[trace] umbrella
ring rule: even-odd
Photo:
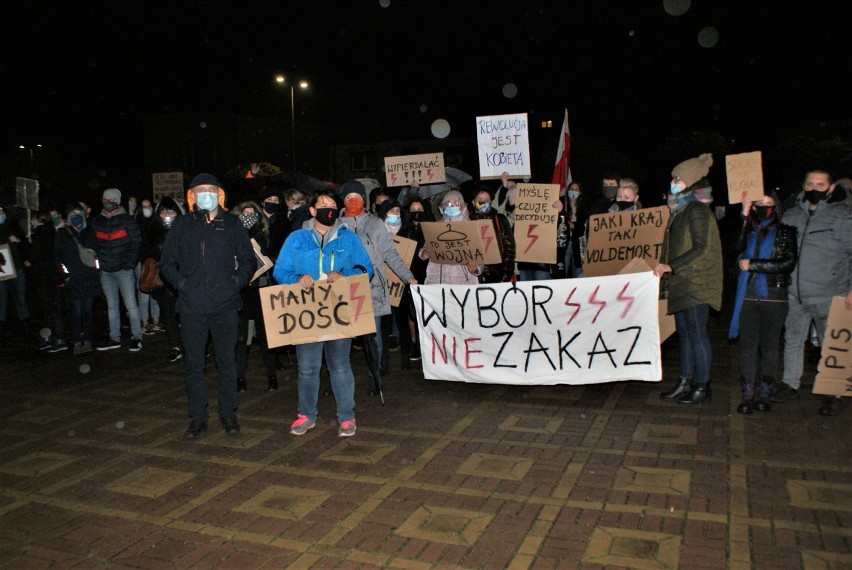
[[[441,183],[420,185],[417,194],[420,198],[426,199],[431,197],[448,191],[454,187],[459,188],[463,183],[473,180],[472,176],[454,167],[445,167],[445,173],[446,181]]]
[[[327,189],[326,185],[320,180],[305,174],[298,172],[289,171],[278,173],[272,176],[270,180],[287,188],[294,188],[299,190],[306,194],[311,194],[318,191],[323,191]]]

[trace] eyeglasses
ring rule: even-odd
[[[453,206],[457,207],[461,207],[462,203],[459,201],[447,201],[442,203],[443,207],[453,207]]]

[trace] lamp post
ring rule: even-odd
[[[29,154],[30,170],[30,176],[34,179],[38,179],[38,174],[35,167],[34,152],[34,148],[31,146],[19,145],[19,149],[23,150],[27,150]],[[41,149],[42,145],[37,143],[36,148]]]
[[[296,171],[296,150],[295,127],[295,103],[294,94],[295,82],[291,82],[289,86],[290,95],[291,127],[292,151],[292,159],[293,171]],[[275,80],[278,84],[283,85],[287,82],[285,76],[281,75],[276,75]],[[302,90],[307,89],[309,85],[306,80],[299,80],[298,85]]]

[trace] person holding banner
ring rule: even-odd
[[[744,191],[742,203],[743,225],[737,247],[739,273],[733,314],[728,338],[740,337],[740,363],[742,400],[736,411],[742,414],[751,414],[753,410],[770,411],[772,393],[779,357],[779,341],[787,312],[787,295],[790,276],[797,260],[796,228],[781,223],[780,201],[774,192],[763,196],[762,200],[753,204]],[[755,377],[757,372],[758,350],[761,356],[761,378],[755,402]]]
[[[372,278],[375,270],[370,257],[358,236],[339,220],[339,210],[334,196],[329,190],[314,194],[309,203],[309,210],[314,219],[307,222],[305,228],[294,232],[287,238],[273,270],[273,275],[277,283],[285,285],[299,284],[306,290],[311,290],[317,281],[333,282],[341,277],[366,273]],[[336,403],[340,437],[350,437],[356,434],[354,391],[354,377],[350,360],[351,338],[296,345],[298,367],[298,398],[297,417],[290,427],[290,434],[301,436],[316,425],[323,351],[325,358]]]
[[[639,200],[639,192],[638,185],[633,179],[624,177],[620,180],[615,203],[609,209],[609,213],[624,211],[638,210],[642,208],[642,204]]]
[[[654,275],[665,279],[662,293],[668,297],[668,312],[675,316],[678,337],[680,376],[675,388],[660,395],[661,399],[685,405],[711,403],[710,374],[712,350],[707,330],[709,311],[711,307],[717,310],[721,309],[723,265],[719,233],[715,218],[707,205],[701,202],[694,192],[694,185],[707,174],[713,162],[712,154],[706,153],[696,158],[688,159],[673,168],[670,189],[673,200],[668,201],[671,212],[662,247],[661,259],[654,269]]]
[[[475,209],[469,217],[473,220],[486,219],[491,220],[495,233],[501,256],[501,263],[486,266],[479,278],[480,283],[497,283],[511,281],[515,274],[515,241],[513,227],[505,216],[492,207],[495,195],[493,191],[482,183],[475,191],[472,204]]]
[[[425,284],[451,284],[474,285],[479,284],[479,277],[483,272],[486,266],[476,264],[471,261],[464,265],[433,263],[427,264]],[[442,198],[439,209],[442,215],[441,221],[445,222],[452,221],[468,221],[470,218],[464,198],[458,190],[449,190]],[[423,260],[429,260],[428,252],[425,247],[419,250],[418,256]]]

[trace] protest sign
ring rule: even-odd
[[[385,157],[386,187],[409,186],[413,183],[424,184],[438,183],[446,180],[444,165],[444,157],[442,153],[425,154]]]
[[[491,220],[477,220],[473,221],[441,222],[421,222],[425,240],[425,246],[429,255],[430,263],[463,265],[469,263],[474,263],[478,265],[487,265],[501,263],[501,256],[499,246]]]
[[[658,262],[662,251],[662,245],[670,213],[668,206],[594,215],[588,219],[589,236],[583,264],[583,276],[613,275],[617,273],[634,258],[643,258],[652,268]]]
[[[659,299],[658,316],[660,341],[661,343],[668,339],[676,330],[676,326],[674,316],[669,314],[667,310],[668,304],[668,299]],[[651,268],[646,261],[640,258],[635,258],[619,271],[619,274],[623,274],[637,273],[647,271],[651,271]]]
[[[16,205],[28,210],[39,210],[39,183],[37,180],[18,177],[16,179]]]
[[[385,264],[386,273],[388,284],[389,300],[392,307],[399,307],[407,283],[401,280],[389,266]],[[396,250],[400,257],[407,267],[410,267],[414,255],[417,247],[417,241],[393,235],[392,237]]]
[[[725,156],[729,204],[742,203],[742,193],[745,192],[752,201],[760,200],[764,194],[761,153],[760,151]]]
[[[826,330],[823,339],[822,354],[813,388],[813,394],[840,396],[852,396],[852,311],[847,310],[845,306],[845,298],[841,296],[833,297],[829,313]]]
[[[559,200],[560,184],[517,183],[514,215],[514,234],[516,245],[516,262],[556,263],[556,237],[559,212],[551,206]]]
[[[324,281],[316,281],[311,289],[306,290],[299,284],[264,287],[259,290],[264,324],[269,348],[287,345],[294,345],[355,337],[376,332],[369,279],[365,273],[357,276],[340,278],[331,283]]]
[[[250,282],[254,281],[274,266],[274,262],[268,257],[262,254],[260,245],[258,243],[254,238],[251,238],[252,247],[256,257],[258,270],[257,269]]]
[[[588,384],[627,380],[660,381],[662,376],[657,317],[658,280],[650,271],[627,275],[471,286],[443,285],[411,286],[417,314],[424,375],[430,379],[502,384]]]
[[[477,117],[476,122],[480,176],[480,180],[493,179],[499,179],[503,172],[508,172],[510,176],[519,178],[531,176],[531,163],[529,149],[529,133],[527,117],[526,113],[517,114]]]
[[[185,201],[185,191],[183,181],[183,172],[167,172],[163,173],[152,173],[153,189],[153,198],[155,203],[159,203],[160,199],[164,196],[169,196],[182,205]]]
[[[17,278],[14,263],[9,244],[0,245],[0,281]],[[2,294],[6,294],[5,290]]]

